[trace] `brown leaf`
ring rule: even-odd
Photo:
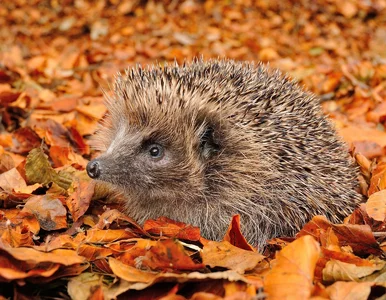
[[[62,234],[60,235],[54,236],[51,238],[47,238],[44,243],[43,243],[38,246],[34,246],[33,248],[40,251],[49,252],[56,249],[71,249],[76,250],[81,242],[83,242],[84,236],[84,234],[80,233],[74,238],[66,234]]]
[[[341,247],[346,246],[350,246],[355,254],[360,256],[372,254],[376,255],[380,255],[382,252],[378,244],[375,239],[370,227],[367,225],[359,225],[344,224],[340,225],[333,225],[334,232],[338,238]]]
[[[90,148],[88,144],[87,145],[85,141],[74,125],[74,123],[71,124],[73,125],[68,128],[69,134],[69,138],[71,142],[75,145],[77,152],[81,154],[82,155],[86,154],[90,154]]]
[[[363,255],[370,255],[368,254],[380,255],[381,251],[372,233],[370,226],[366,225],[347,224],[335,225],[337,224],[332,224],[323,216],[315,216],[310,222],[306,224],[303,228],[297,235],[297,238],[308,234],[314,236],[317,240],[321,240],[321,236],[325,235],[326,231],[331,227],[339,241],[339,247],[350,246],[354,253],[360,256]]]
[[[287,246],[276,255],[276,264],[272,269],[265,277],[264,288],[270,299],[309,299],[313,290],[313,281],[315,266],[320,254],[320,245],[310,236],[303,236]]]
[[[153,270],[198,270],[203,268],[205,266],[203,264],[194,262],[190,257],[185,251],[183,247],[179,242],[168,239],[169,240],[164,240],[158,241],[153,245],[148,248],[143,258],[141,258],[140,265],[143,267],[147,267]]]
[[[235,215],[234,217],[233,215],[231,222],[225,235],[223,239],[223,241],[227,241],[233,245],[239,248],[247,250],[256,251],[254,247],[249,244],[241,232],[240,220],[240,216],[239,215]]]
[[[152,285],[157,282],[162,282],[164,281],[169,282],[171,281],[184,283],[190,280],[196,281],[220,280],[225,279],[231,281],[241,281],[246,282],[246,280],[239,274],[233,271],[227,271],[211,273],[203,273],[195,272],[178,274],[174,273],[162,273],[146,272],[133,267],[122,263],[118,260],[113,258],[109,258],[109,263],[111,268],[116,276],[123,279],[128,282],[131,282],[131,284],[127,285],[126,290],[132,289],[137,290],[141,290],[146,288]]]
[[[41,228],[48,231],[56,230],[60,229],[67,228],[67,223],[66,216],[67,212],[60,200],[52,198],[48,195],[40,195],[29,198],[22,211],[25,212],[30,212],[35,215],[39,222]]]
[[[203,264],[210,266],[212,268],[217,267],[221,267],[233,270],[241,274],[245,274],[245,271],[251,270],[256,267],[257,264],[262,261],[265,257],[257,252],[249,251],[236,247],[232,245],[227,241],[219,242],[210,241],[207,245],[205,245],[201,254],[203,262]]]
[[[331,259],[333,260],[328,261],[323,271],[323,280],[327,282],[344,281],[357,281],[362,278],[382,269],[386,263],[379,259],[368,261],[371,262],[371,266],[359,266],[354,264],[343,262],[339,260],[335,260]]]
[[[75,276],[80,274],[89,268],[89,264],[85,263],[81,263],[83,264],[75,264],[68,266],[60,266],[59,270],[54,273],[54,274],[47,278],[30,278],[29,281],[38,284],[47,283],[60,278],[67,277],[67,278]]]
[[[31,126],[41,139],[44,139],[47,144],[52,146],[54,145],[66,147],[69,143],[68,134],[69,136],[68,130],[62,125],[56,121],[52,119],[31,119]]]
[[[340,136],[342,136],[346,142],[351,143],[351,142],[364,141],[368,141],[373,142],[381,146],[382,147],[386,146],[386,134],[383,132],[376,129],[370,128],[363,128],[359,126],[354,125],[350,125],[343,128],[337,128]]]
[[[19,92],[7,91],[4,91],[0,92],[0,106],[4,107],[9,105],[11,103],[17,100],[21,93]]]
[[[161,217],[155,220],[147,220],[144,225],[143,229],[147,232],[151,234],[168,237],[182,239],[184,240],[197,241],[200,239],[200,229],[197,227],[193,227],[192,225],[188,225],[184,223],[175,221],[165,217]]]
[[[384,147],[382,147],[377,143],[370,141],[355,141],[351,143],[355,149],[355,152],[357,152],[363,155],[369,159],[373,159],[377,157],[383,156],[385,154],[385,150]]]
[[[39,136],[29,127],[23,127],[18,129],[12,133],[13,145],[11,149],[12,152],[16,153],[23,154],[27,153],[33,149],[39,147],[41,144],[41,140]]]
[[[93,193],[94,193],[95,181],[84,181],[79,179],[73,181],[73,186],[74,192],[70,195],[66,201],[67,206],[72,216],[74,221],[77,221],[87,210],[90,204]]]

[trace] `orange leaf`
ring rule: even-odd
[[[126,264],[138,267],[146,267],[155,270],[192,270],[201,269],[205,266],[203,264],[195,263],[185,251],[181,244],[177,241],[170,240],[154,241],[143,239],[138,239],[135,245],[129,248],[126,246],[124,252],[120,255],[119,259]],[[114,249],[118,250],[116,247]]]
[[[154,245],[149,247],[144,256],[141,260],[141,265],[148,268],[155,270],[196,270],[204,268],[204,264],[199,263],[195,263],[189,255],[185,251],[183,247],[179,242],[168,239],[169,240],[165,240],[157,241]]]
[[[208,265],[212,268],[217,267],[221,267],[237,271],[238,273],[242,274],[246,271],[253,269],[257,264],[265,258],[264,256],[256,252],[250,251],[245,250],[234,246],[227,241],[219,242],[210,241],[204,247],[201,256],[202,256],[203,264]]]
[[[92,181],[74,180],[73,182],[73,186],[75,190],[68,198],[66,201],[67,206],[72,216],[74,221],[77,221],[88,209],[93,195],[96,182]]]
[[[57,122],[51,119],[31,119],[31,125],[33,129],[37,134],[40,138],[44,139],[47,144],[52,146],[54,145],[66,147],[69,143],[68,136],[68,130],[64,126]]]
[[[331,299],[344,299],[357,300],[368,299],[370,294],[373,283],[369,282],[347,282],[339,281],[326,288],[326,292],[327,291]]]
[[[256,251],[254,247],[249,244],[241,232],[240,219],[240,215],[236,215],[232,217],[232,219],[231,224],[230,224],[226,233],[223,239],[223,241],[227,241],[231,243],[233,245],[239,248],[247,250]]]
[[[308,223],[303,226],[303,227],[296,236],[298,238],[303,237],[301,236],[309,235],[313,236],[316,240],[320,240],[320,236],[328,230],[332,226],[325,216],[314,216]]]
[[[366,203],[366,211],[369,216],[374,219],[374,220],[383,222],[386,218],[386,190],[382,190],[380,191],[375,193],[370,196]]]
[[[24,179],[17,170],[16,168],[13,168],[1,174],[0,175],[0,188],[4,190],[5,191],[12,192],[12,190],[16,190],[21,189],[26,187],[27,185]]]
[[[99,120],[103,117],[106,112],[106,106],[103,104],[94,103],[93,105],[78,105],[76,108],[77,111],[80,112],[86,116],[92,118]],[[92,98],[90,98],[90,100],[95,100]],[[101,98],[97,98],[97,100],[99,99]]]
[[[320,254],[320,245],[310,236],[303,236],[287,246],[276,254],[276,263],[270,272],[267,273],[264,284],[264,289],[270,299],[309,299],[313,290],[313,282],[315,267]]]
[[[80,233],[75,237],[77,238],[74,238],[66,234],[63,234],[55,236],[51,238],[46,239],[45,243],[42,243],[42,244],[38,246],[34,246],[33,248],[40,251],[49,252],[56,249],[71,249],[75,250],[78,248],[79,244],[82,240],[82,234],[84,238],[84,234]]]
[[[63,205],[61,201],[57,199],[53,199],[48,195],[40,195],[29,198],[22,211],[25,212],[30,212],[34,214],[38,220],[40,225],[42,229],[49,231],[58,229],[67,228],[67,224],[66,217],[67,212]]]
[[[29,246],[34,245],[34,243],[32,239],[32,235],[26,226],[21,228],[22,227],[18,226],[15,228],[11,228],[10,226],[5,230],[4,230],[1,236],[2,241],[6,243],[12,247]]]
[[[198,227],[194,227],[190,225],[172,220],[165,217],[161,217],[156,220],[147,220],[144,225],[143,229],[149,233],[152,234],[174,238],[193,241],[198,241],[200,238],[200,230]]]
[[[64,249],[60,249],[54,250],[50,252],[43,252],[30,248],[22,247],[18,248],[14,248],[8,247],[0,242],[0,249],[10,255],[15,259],[21,261],[25,261],[31,264],[36,264],[44,262],[56,263],[67,266],[75,264],[84,263],[85,259],[77,254],[76,251]]]
[[[153,281],[156,277],[156,273],[143,271],[131,266],[125,264],[114,258],[110,257],[109,260],[109,265],[114,274],[120,278],[121,278],[129,282],[138,282],[149,283]]]
[[[386,163],[379,163],[374,170],[373,170],[369,188],[368,193],[369,196],[374,193],[380,190],[380,185],[385,188],[386,184]]]
[[[98,222],[95,226],[96,229],[100,229],[109,228],[111,224],[115,223],[117,223],[115,224],[121,228],[127,228],[127,230],[132,227],[132,231],[138,234],[151,237],[150,236],[150,235],[142,229],[140,225],[135,221],[131,218],[127,216],[115,209],[111,209],[104,212],[100,217]]]
[[[37,219],[36,218],[32,213],[28,212],[24,212],[19,209],[8,209],[3,211],[4,213],[5,218],[10,221],[13,225],[17,226],[18,225],[28,227],[28,230],[35,234],[39,233],[40,227],[40,226]]]
[[[104,243],[108,243],[120,240],[134,238],[138,236],[129,230],[124,229],[104,230],[95,229],[91,229],[86,232],[87,236],[86,241],[89,243],[96,243],[100,244]]]
[[[49,277],[53,275],[59,268],[60,264],[51,264],[40,267],[42,268],[37,268],[29,270],[23,270],[19,269],[20,263],[8,261],[6,261],[4,257],[0,257],[1,258],[0,263],[0,281],[9,281],[19,279],[24,279],[30,277]]]
[[[83,167],[85,167],[86,166],[88,161],[85,159],[80,155],[74,152],[72,148],[68,147],[58,146],[54,145],[53,147],[52,145],[49,151],[49,155],[52,160],[54,164],[54,167],[61,167],[67,165],[77,164]]]
[[[111,255],[113,252],[111,249],[100,246],[85,244],[80,244],[77,251],[78,255],[85,257],[89,261],[91,261],[99,259],[104,258]]]
[[[59,270],[53,274],[53,275],[48,278],[30,278],[29,281],[34,282],[38,284],[42,284],[43,283],[52,281],[59,278],[66,277],[70,277],[78,275],[85,271],[85,270],[89,268],[89,264],[85,263],[81,264],[76,264],[69,266],[60,266]]]

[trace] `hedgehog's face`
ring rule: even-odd
[[[168,120],[165,115],[163,121],[161,116],[155,121],[154,115],[152,121],[141,124],[128,123],[126,119],[122,119],[104,129],[101,134],[105,141],[105,153],[87,164],[87,171],[90,177],[112,183],[122,188],[128,197],[132,197],[139,201],[145,201],[160,200],[165,201],[179,199],[186,197],[198,197],[207,189],[204,178],[207,165],[214,157],[220,153],[220,145],[214,128],[206,123],[198,122],[196,118],[190,122],[183,118],[193,118],[186,116],[179,120]]]

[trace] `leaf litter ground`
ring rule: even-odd
[[[284,299],[375,299],[385,294],[386,282],[385,250],[386,186],[386,132],[386,0],[362,1],[300,1],[296,5],[291,1],[103,1],[15,1],[2,1],[0,8],[0,110],[1,116],[0,159],[0,293],[2,298],[27,299],[222,299]],[[340,224],[331,224],[324,216],[316,216],[294,237],[279,237],[268,242],[267,248],[261,254],[242,237],[238,215],[233,218],[223,241],[209,241],[201,237],[199,229],[164,217],[146,222],[142,227],[120,211],[117,202],[105,200],[112,197],[108,187],[90,181],[84,170],[88,160],[98,155],[89,145],[89,137],[95,132],[98,122],[106,112],[100,87],[106,87],[116,73],[133,64],[190,59],[202,54],[205,58],[223,56],[239,60],[263,61],[286,72],[320,97],[324,109],[351,150],[361,169],[361,189],[367,200]]]

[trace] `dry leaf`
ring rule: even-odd
[[[14,248],[8,247],[0,243],[0,249],[7,253],[15,259],[20,261],[24,261],[30,264],[36,264],[45,262],[59,264],[66,266],[68,266],[85,262],[85,259],[77,254],[76,251],[64,249],[57,249],[50,252],[43,252],[30,248],[22,247],[18,248]]]
[[[217,267],[221,267],[233,270],[241,274],[245,274],[245,271],[251,270],[256,267],[257,264],[262,261],[265,257],[259,253],[245,250],[236,247],[232,245],[226,241],[220,242],[216,242],[210,241],[204,247],[201,256],[202,256],[203,264],[210,266],[212,268]]]
[[[360,300],[367,300],[370,294],[371,290],[372,283],[368,283],[366,282],[362,283],[354,282],[336,282],[330,286],[326,289],[331,299],[337,300],[341,299]]]
[[[67,290],[72,300],[85,300],[90,299],[96,287],[100,287],[102,283],[102,276],[98,274],[92,273],[83,273],[78,276],[71,279],[68,284]]]
[[[29,198],[22,211],[25,212],[30,212],[35,215],[39,222],[41,228],[48,231],[56,230],[60,229],[67,228],[67,217],[66,219],[67,212],[65,208],[60,200],[51,198],[49,195],[42,195]]]
[[[224,237],[223,240],[229,242],[233,245],[237,247],[242,249],[256,251],[254,247],[247,242],[247,241],[241,232],[240,219],[240,215],[236,215],[232,217],[232,220]]]
[[[11,192],[14,190],[19,190],[25,188],[27,185],[23,178],[17,170],[16,168],[12,168],[12,169],[1,174],[0,175],[0,188],[4,190],[4,191]]]
[[[31,150],[27,157],[26,166],[25,164],[26,175],[28,182],[33,183],[38,183],[47,184],[51,182],[54,182],[66,190],[71,184],[71,180],[67,177],[59,175],[51,166],[46,155],[44,153],[40,148],[36,148]]]
[[[309,299],[313,290],[313,281],[315,266],[320,254],[320,245],[310,236],[303,236],[293,242],[287,246],[276,255],[276,264],[266,276],[264,282],[264,289],[270,299]]]
[[[95,186],[95,181],[83,181],[78,179],[73,181],[73,187],[74,191],[69,197],[66,201],[67,206],[70,211],[74,221],[77,221],[86,212],[89,207],[94,190]]]
[[[328,261],[323,271],[323,280],[327,282],[342,281],[357,281],[362,278],[382,269],[386,263],[378,259],[378,260],[371,260],[372,266],[358,266],[354,264],[347,263],[340,261],[336,260],[332,260]]]
[[[168,237],[175,238],[192,241],[198,241],[200,238],[200,230],[198,227],[194,227],[181,222],[174,221],[165,217],[161,217],[156,220],[147,220],[144,225],[143,229],[147,232],[151,234]]]
[[[382,190],[380,191],[375,193],[370,196],[366,203],[366,211],[369,216],[370,217],[377,221],[381,221],[381,222],[385,221],[386,217],[386,190]]]

